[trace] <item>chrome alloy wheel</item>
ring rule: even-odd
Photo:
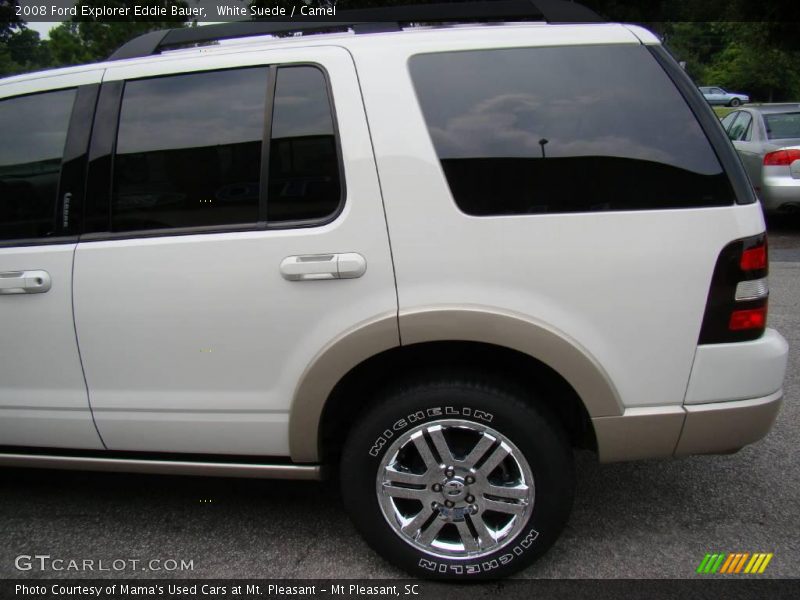
[[[392,528],[404,541],[429,554],[445,559],[466,559],[477,558],[493,553],[512,541],[524,526],[533,507],[535,491],[532,473],[526,459],[513,443],[497,431],[478,423],[457,419],[449,419],[430,422],[414,427],[395,440],[386,453],[378,471],[376,491],[383,515]]]

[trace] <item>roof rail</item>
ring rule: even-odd
[[[317,33],[344,28],[351,28],[356,33],[371,33],[383,31],[399,30],[404,23],[445,23],[503,21],[545,21],[549,23],[594,23],[603,22],[602,18],[593,11],[580,4],[566,0],[485,0],[476,1],[397,6],[339,11],[337,15],[320,22],[319,17],[296,16],[290,21],[241,21],[198,27],[170,29],[149,32],[135,38],[124,44],[110,56],[108,60],[118,60],[151,55],[172,47],[257,35],[288,33]]]

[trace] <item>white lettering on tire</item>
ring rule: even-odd
[[[465,574],[470,575],[493,570],[512,561],[516,557],[521,555],[526,549],[530,548],[533,543],[539,536],[539,532],[532,528],[523,539],[509,551],[498,558],[487,560],[479,564],[450,564],[425,558],[419,560],[418,566],[429,571],[443,573],[451,573],[457,575]]]
[[[493,415],[485,411],[468,407],[457,407],[447,406],[430,408],[425,411],[418,411],[399,419],[392,425],[390,429],[385,430],[375,441],[369,451],[369,455],[373,457],[377,457],[382,449],[396,432],[400,432],[411,424],[418,422],[428,417],[436,417],[444,415],[458,415],[467,417],[487,423],[491,423],[493,419]]]

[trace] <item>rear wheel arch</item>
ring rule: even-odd
[[[368,406],[375,391],[402,377],[419,376],[420,372],[468,366],[493,375],[511,376],[517,384],[546,386],[551,404],[548,408],[557,414],[576,444],[597,449],[591,418],[621,415],[623,410],[616,390],[598,362],[574,341],[556,330],[516,314],[478,307],[434,307],[400,313],[398,320],[403,342],[392,343],[391,318],[376,319],[342,335],[319,354],[308,368],[297,388],[291,410],[289,435],[291,458],[296,462],[329,462],[340,446],[353,419]]]

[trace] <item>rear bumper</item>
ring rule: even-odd
[[[751,342],[698,346],[684,405],[627,408],[621,416],[598,417],[593,419],[600,461],[605,462],[713,453],[729,453],[764,437],[769,431],[779,411],[783,394],[782,386],[788,357],[788,345],[781,335],[769,328],[762,337]]]
[[[782,401],[783,389],[770,395],[756,399],[685,406],[686,415],[682,431],[674,452],[674,456],[684,456],[693,454],[726,453],[735,451],[746,445],[762,439],[770,430],[777,416]]]
[[[628,409],[622,416],[593,418],[600,462],[612,462],[697,454],[721,454],[733,452],[764,437],[769,431],[778,413],[782,401],[783,389],[764,397],[746,400],[668,407],[655,407]]]
[[[792,177],[788,173],[788,168],[786,168],[787,174],[782,176],[764,176],[764,180],[759,191],[759,196],[765,211],[771,213],[800,208],[800,179]]]

